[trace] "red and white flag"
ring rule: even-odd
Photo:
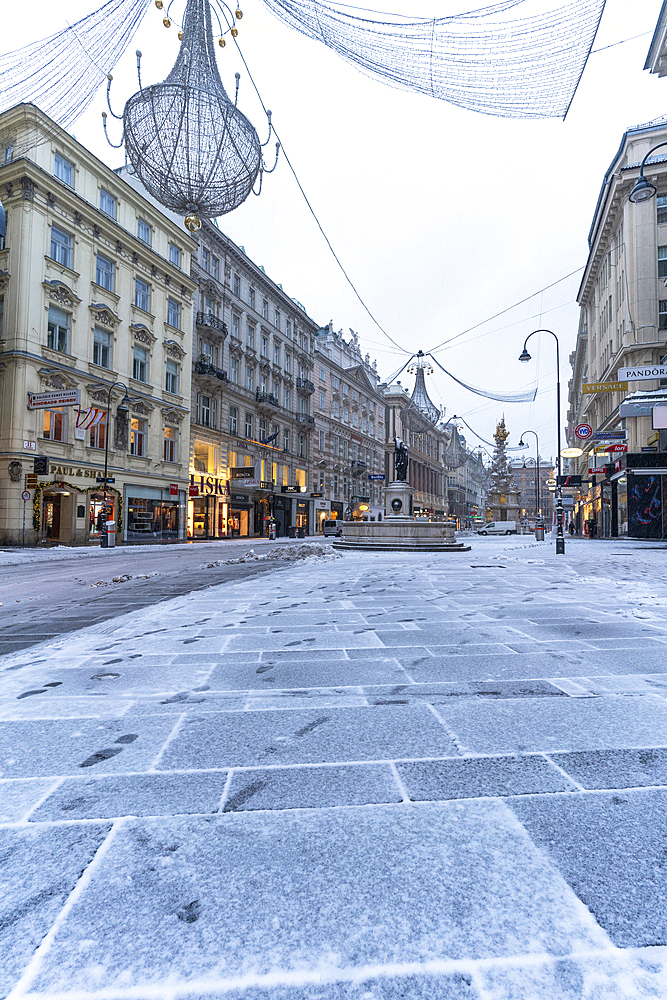
[[[92,407],[82,411],[79,406],[76,422],[76,427],[80,427],[87,430],[100,423],[104,418],[106,414],[106,409]]]

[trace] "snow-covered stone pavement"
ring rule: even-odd
[[[249,580],[187,594],[0,658],[0,997],[81,1000],[577,1000],[667,997],[667,549],[647,543],[568,541],[564,558],[529,538],[474,539],[471,553],[414,555],[356,554],[302,561]]]

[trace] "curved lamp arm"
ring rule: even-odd
[[[662,147],[667,146],[667,142],[661,142],[650,149],[644,157],[641,163],[639,177],[629,196],[629,200],[634,203],[641,203],[649,200],[654,197],[656,193],[656,189],[654,185],[644,177],[644,169],[646,162],[653,152]]]

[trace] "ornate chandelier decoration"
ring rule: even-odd
[[[227,214],[243,203],[253,189],[258,176],[265,171],[260,140],[253,126],[237,107],[239,74],[236,74],[236,93],[234,103],[228,96],[220,77],[215,56],[209,0],[187,0],[179,53],[173,68],[164,82],[142,88],[140,66],[141,53],[137,52],[137,66],[140,90],[127,101],[122,115],[114,115],[109,98],[112,77],[108,79],[107,94],[110,113],[123,122],[122,140],[117,146],[123,145],[134,172],[149,192],[163,205],[184,216],[186,229],[195,233],[201,226],[201,220]],[[269,112],[269,138],[271,129]]]

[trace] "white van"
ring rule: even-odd
[[[323,536],[332,536],[340,537],[342,534],[340,523],[334,519],[332,520],[324,520],[323,525]]]
[[[515,521],[506,520],[508,521],[489,522],[477,530],[478,535],[506,535],[517,534],[517,526]]]

